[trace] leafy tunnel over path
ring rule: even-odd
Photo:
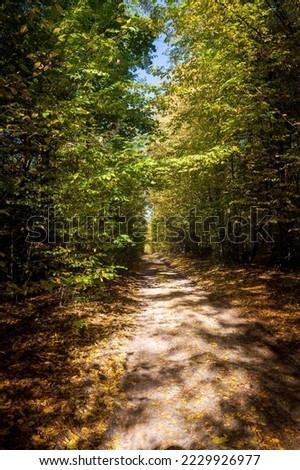
[[[293,0],[238,2],[187,0],[129,0],[123,3],[118,0],[3,0],[0,8],[3,30],[1,94],[0,231],[0,370],[2,378],[0,446],[10,449],[158,448],[298,448],[299,402],[299,378],[297,366],[280,354],[271,332],[276,328],[288,351],[300,352],[299,329],[300,203],[300,73],[300,3]],[[218,271],[220,302],[154,257],[144,258],[138,279],[119,276],[141,257],[146,237],[148,247],[174,258],[183,254],[199,275],[199,263],[229,262]],[[169,49],[169,69],[164,74],[152,68],[156,39],[162,36]],[[250,316],[245,315],[230,301],[233,293],[247,297]],[[163,81],[155,88],[142,82],[138,70],[151,71]],[[253,289],[253,278],[264,269],[265,273]],[[249,277],[249,284],[239,277],[238,271]]]

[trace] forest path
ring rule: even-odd
[[[125,372],[117,407],[106,437],[104,448],[113,449],[261,449],[300,448],[299,417],[299,375],[295,367],[284,362],[272,349],[272,339],[259,329],[253,320],[242,318],[237,311],[211,300],[208,293],[178,273],[154,256],[145,256],[140,274],[143,284],[139,294],[145,306],[140,314],[137,331],[129,345]]]

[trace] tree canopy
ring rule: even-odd
[[[3,39],[1,47],[1,134],[2,146],[1,169],[1,243],[0,262],[2,291],[18,297],[61,286],[86,287],[113,277],[118,269],[125,267],[142,251],[146,232],[146,213],[151,214],[148,237],[155,249],[188,252],[196,256],[211,254],[238,261],[260,261],[290,266],[299,265],[299,44],[300,40],[299,5],[291,0],[219,1],[199,0],[168,1],[163,8],[161,2],[70,0],[4,1],[1,7]],[[169,43],[171,66],[157,95],[138,79],[138,69],[149,70],[155,49],[154,41],[163,30]]]
[[[210,253],[238,261],[258,260],[265,262],[291,266],[299,263],[299,78],[299,43],[300,39],[299,4],[290,0],[275,2],[267,0],[226,2],[222,1],[185,0],[179,3],[172,1],[168,13],[169,39],[172,63],[169,80],[165,80],[165,90],[163,98],[164,112],[160,119],[161,141],[153,149],[153,156],[162,162],[160,189],[153,196],[153,233],[161,218],[169,219],[170,227],[156,236],[159,248],[192,253],[196,256]]]
[[[3,24],[1,97],[2,115],[1,135],[2,141],[1,182],[1,280],[4,291],[22,295],[63,284],[85,286],[113,276],[116,266],[128,264],[140,247],[131,237],[135,224],[140,223],[143,213],[145,190],[151,177],[151,168],[145,152],[146,142],[155,125],[144,87],[137,80],[137,69],[149,67],[154,49],[153,42],[158,33],[157,15],[152,7],[152,14],[138,14],[129,2],[123,3],[113,0],[100,2],[91,0],[41,1],[16,1],[4,0],[1,9],[1,17]],[[121,216],[132,222],[123,223]]]

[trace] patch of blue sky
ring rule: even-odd
[[[168,57],[168,46],[165,41],[165,35],[161,34],[158,39],[154,42],[155,48],[156,46],[156,51],[153,56],[152,65],[153,68],[158,70],[162,72],[166,71],[169,62]],[[159,84],[161,77],[155,73],[151,73],[151,69],[149,72],[138,68],[137,74],[138,78],[142,81],[148,84],[153,85]]]

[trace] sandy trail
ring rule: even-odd
[[[125,373],[117,408],[102,448],[119,449],[167,449],[171,448],[194,449],[300,449],[299,419],[300,415],[299,406],[300,389],[299,374],[296,367],[283,361],[272,348],[272,339],[252,321],[241,317],[237,311],[212,301],[208,293],[176,272],[154,256],[147,256],[141,274],[143,285],[139,293],[145,307],[140,314],[137,331],[129,346]]]

